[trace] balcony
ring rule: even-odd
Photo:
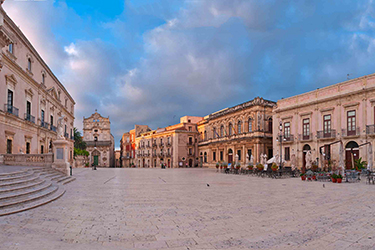
[[[4,111],[10,114],[12,114],[18,117],[19,113],[19,109],[13,106],[6,104],[4,106]]]
[[[64,134],[66,139],[69,139],[69,135],[70,134],[66,133]]]
[[[56,132],[56,127],[52,125],[50,125],[50,130]]]
[[[153,142],[152,147],[157,147],[157,145],[158,144],[154,143]]]
[[[193,152],[189,152],[188,155],[189,156],[193,156],[195,154]]]
[[[359,136],[360,134],[360,128],[358,127],[354,130],[352,130],[342,129],[342,136],[344,137],[348,137]]]
[[[152,153],[152,157],[156,157],[158,155],[156,153]]]
[[[166,145],[168,147],[170,147],[171,146],[171,142],[167,142]]]
[[[140,148],[143,149],[145,148],[145,145],[141,145]]]
[[[294,140],[294,135],[292,134],[287,134],[285,135],[284,133],[284,137],[283,141],[284,143],[289,142],[293,142]]]
[[[75,140],[73,134],[70,138],[71,140]]]
[[[26,120],[35,124],[35,117],[30,114],[26,113],[24,114],[25,120]]]
[[[40,126],[44,128],[49,129],[50,124],[46,122],[42,121],[41,120],[41,125]]]
[[[146,144],[146,148],[150,148],[152,147],[148,144],[147,146]]]
[[[317,131],[317,139],[332,139],[336,138],[336,130],[331,130],[327,131]]]
[[[161,143],[160,142],[159,147],[164,147],[164,143]]]
[[[158,154],[159,157],[163,157],[164,155],[164,153],[162,152]]]
[[[299,141],[308,141],[313,140],[313,134],[311,133],[309,134],[299,134]]]
[[[366,134],[369,135],[375,135],[375,124],[371,125],[366,125]]]
[[[166,157],[171,157],[171,153],[166,153]]]

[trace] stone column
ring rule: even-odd
[[[54,141],[53,142],[54,159],[51,167],[59,171],[68,176],[70,175],[70,166],[68,157],[69,151],[69,143],[67,140],[63,139],[59,139]]]

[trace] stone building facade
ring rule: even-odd
[[[123,134],[121,139],[120,142],[120,155],[121,163],[123,167],[128,167],[135,166],[135,140],[136,136],[138,136],[142,133],[147,132],[152,130],[146,125],[135,125],[135,128],[126,133]]]
[[[180,119],[180,123],[178,124],[142,133],[135,138],[136,151],[135,164],[139,167],[160,167],[162,163],[168,168],[189,167],[198,167],[198,136],[197,123],[203,119],[201,117],[185,116]]]
[[[332,164],[338,164],[340,143],[335,142],[341,141],[345,150],[345,168],[353,168],[353,160],[361,157],[365,160],[368,160],[368,141],[374,145],[375,131],[375,74],[373,74],[350,80],[278,101],[277,106],[274,110],[274,125],[273,144],[274,153],[280,153],[280,143],[276,141],[281,123],[282,145],[281,144],[283,158],[287,161],[287,165],[291,165],[291,159],[295,158],[297,163],[297,167],[302,169],[306,164],[306,154],[311,151],[312,159],[318,163],[320,167],[325,167],[329,159]]]
[[[275,102],[266,100],[258,97],[252,100],[233,107],[227,108],[204,117],[204,119],[198,123],[198,129],[200,137],[198,146],[199,150],[199,156],[200,164],[204,167],[215,167],[217,162],[222,162],[233,163],[237,154],[238,160],[244,167],[247,155],[254,157],[254,163],[259,162],[261,154],[266,154],[269,158],[273,155],[272,144],[272,129],[273,125],[272,111],[276,104]]]
[[[64,134],[69,142],[69,161],[73,164],[73,154],[74,140],[73,136],[74,116],[74,108],[75,102],[69,93],[57,78],[16,24],[10,18],[0,6],[0,45],[1,49],[0,64],[0,154],[16,154],[20,153],[31,154],[41,154],[52,152],[52,142],[57,138],[56,127],[58,118],[63,116],[65,121]]]
[[[96,111],[91,116],[87,118],[83,117],[83,141],[86,142],[87,148],[86,150],[90,153],[89,158],[89,162],[90,166],[93,164],[100,167],[115,167],[114,142],[114,138],[111,133],[109,116],[108,118],[103,117]]]

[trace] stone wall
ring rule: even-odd
[[[87,156],[77,155],[75,158],[74,167],[77,168],[84,168],[86,163],[90,162],[89,161],[89,158]]]
[[[54,154],[51,153],[47,154],[6,154],[0,155],[0,165],[2,164],[6,165],[23,166],[30,166],[47,167],[51,167],[53,162],[53,155]]]

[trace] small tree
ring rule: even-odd
[[[74,148],[80,149],[82,150],[86,150],[86,144],[83,140],[82,136],[80,132],[77,128],[75,128],[73,129],[74,133],[74,137],[75,141],[74,144]]]

